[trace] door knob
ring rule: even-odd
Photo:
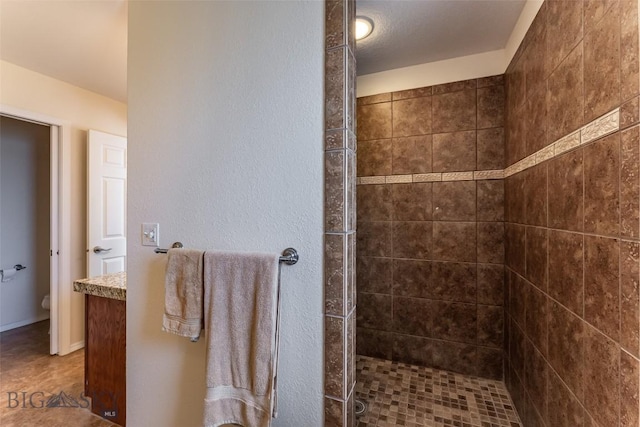
[[[93,252],[97,254],[105,252],[108,252],[112,250],[112,248],[103,248],[99,246],[95,246],[93,249]]]

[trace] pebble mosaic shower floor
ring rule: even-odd
[[[362,356],[357,356],[357,374],[356,399],[363,400],[367,406],[366,412],[358,418],[357,427],[385,427],[390,426],[427,427],[453,426],[458,427],[522,427],[506,388],[501,382],[462,375],[446,371],[421,367]]]

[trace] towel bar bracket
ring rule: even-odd
[[[299,260],[299,256],[297,251],[293,248],[288,248],[283,251],[282,256],[280,256],[279,261],[288,265],[295,265]],[[168,251],[168,249],[156,248],[155,247],[154,252],[158,254],[166,254]],[[180,242],[176,242],[172,244],[171,248],[184,248],[183,244]]]
[[[295,248],[288,248],[283,251],[281,258],[280,256],[280,262],[282,262],[288,265],[294,265],[298,262],[299,258],[299,256]]]

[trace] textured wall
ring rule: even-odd
[[[606,426],[638,426],[639,330],[639,211],[638,42],[638,5],[636,0],[606,2],[546,1],[506,72],[507,104],[506,234],[507,298],[505,349],[507,356],[506,381],[525,426],[569,427],[593,425]]]
[[[504,215],[502,170],[504,166],[504,88],[502,76],[498,76],[358,98],[358,175],[360,184],[357,188],[358,231],[357,258],[358,315],[357,350],[361,354],[495,378],[502,378]]]
[[[127,416],[129,425],[180,426],[201,426],[204,394],[205,340],[196,343],[161,331],[164,298],[163,287],[166,258],[139,244],[141,222],[159,222],[162,247],[181,240],[188,248],[280,252],[291,245],[299,251],[300,261],[294,266],[282,265],[282,314],[279,374],[279,415],[273,426],[313,426],[322,425],[323,305],[323,4],[318,2],[255,2],[134,2],[129,5],[129,129],[128,232],[131,237],[128,242],[127,341]]]

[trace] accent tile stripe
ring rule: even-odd
[[[461,181],[474,180],[474,173],[475,172],[472,171],[468,172],[459,172],[443,173],[442,176],[442,181]]]
[[[370,176],[358,177],[357,185],[379,184],[408,183],[446,181],[477,180],[502,179],[523,171],[543,162],[549,160],[577,147],[587,144],[619,130],[620,126],[620,109],[617,108],[596,119],[579,129],[561,138],[503,170],[476,171],[403,175]]]
[[[593,121],[581,129],[581,144],[585,144],[594,140],[602,137],[618,130],[620,126],[619,113],[619,109],[617,109]]]
[[[486,170],[482,171],[474,171],[473,176],[474,180],[497,179],[503,179],[504,177],[504,170]]]
[[[587,144],[619,130],[620,128],[620,109],[616,108],[608,113],[596,119],[577,130],[557,140],[553,143],[534,153],[515,164],[505,169],[505,178],[514,174],[522,171],[542,162],[558,156],[568,151]],[[553,150],[553,155],[550,154]]]
[[[535,160],[536,164],[537,164],[550,159],[554,157],[555,155],[555,146],[556,145],[552,144],[546,147],[545,147],[537,152],[536,152],[535,156]]]
[[[442,173],[427,173],[425,174],[414,174],[413,177],[413,182],[431,182],[442,181]]]
[[[389,184],[400,183],[412,183],[413,181],[412,175],[391,175],[389,176],[385,176],[385,183]]]
[[[362,177],[358,178],[359,180],[358,184],[366,185],[367,184],[384,184],[385,182],[386,177],[384,176],[369,176],[367,177]]]
[[[580,144],[580,130],[575,132],[560,139],[551,145],[555,150],[554,157],[579,146]]]

